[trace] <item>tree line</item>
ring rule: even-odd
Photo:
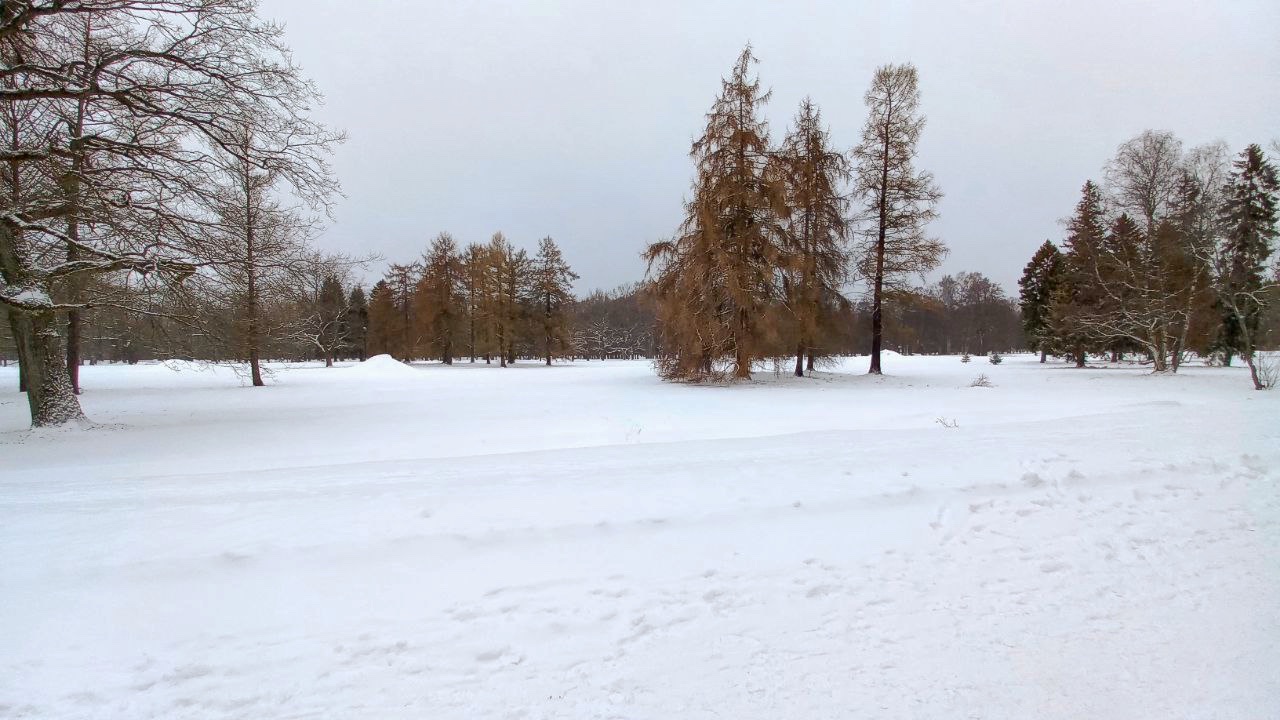
[[[572,283],[578,278],[551,237],[542,238],[535,256],[515,247],[500,231],[485,244],[473,244],[461,249],[449,233],[439,233],[420,262],[391,265],[385,276],[374,285],[369,295],[366,351],[370,354],[388,354],[401,360],[436,359],[448,365],[461,358],[506,366],[521,357],[539,357],[549,366],[555,358],[574,357],[576,345],[571,323]]]
[[[793,356],[796,376],[813,369],[816,359],[833,354],[852,305],[845,293],[852,281],[864,282],[869,313],[870,372],[880,374],[887,308],[916,292],[911,282],[938,266],[946,252],[945,245],[925,233],[941,194],[931,175],[915,167],[916,148],[924,124],[916,69],[910,65],[885,65],[876,71],[864,98],[868,114],[859,143],[847,153],[834,148],[817,105],[806,97],[780,145],[774,146],[759,111],[771,98],[751,71],[757,61],[750,46],[744,49],[708,113],[705,131],[690,147],[696,173],[682,226],[673,238],[652,244],[647,251],[658,322],[659,372],[667,379],[695,380],[728,376],[745,379],[759,361]]]
[[[1188,351],[1229,365],[1235,356],[1244,359],[1256,389],[1263,389],[1275,381],[1259,368],[1257,350],[1264,348],[1280,292],[1280,269],[1275,264],[1278,185],[1276,167],[1257,143],[1247,146],[1232,159],[1225,143],[1218,142],[1187,149],[1172,132],[1147,131],[1121,145],[1103,170],[1103,182],[1086,181],[1070,218],[1062,249],[1046,240],[1027,265],[1020,283],[1021,306],[1028,343],[1046,355],[1064,355],[1083,368],[1091,354],[1109,355],[1114,359],[1125,353],[1138,353],[1158,372],[1177,372]]]

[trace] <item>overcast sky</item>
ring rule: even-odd
[[[388,261],[414,260],[441,229],[464,243],[486,241],[496,229],[531,251],[542,236],[553,235],[580,276],[579,291],[639,280],[644,270],[639,254],[646,244],[674,232],[692,176],[688,151],[725,76],[747,40],[755,47],[761,80],[775,93],[766,113],[775,142],[781,138],[802,96],[814,97],[839,148],[852,146],[865,119],[862,96],[876,65],[909,60],[920,69],[923,108],[928,116],[918,163],[933,172],[946,195],[932,231],[952,249],[943,271],[980,270],[1015,292],[1020,269],[1043,239],[1061,240],[1060,218],[1069,213],[1085,180],[1094,176],[1119,143],[1147,128],[1172,130],[1190,145],[1223,138],[1234,149],[1280,137],[1280,3],[1275,0],[920,2],[607,1],[557,2],[262,0],[263,15],[284,22],[297,61],[327,97],[320,118],[350,135],[334,161],[346,195],[321,243],[325,248],[379,253]]]

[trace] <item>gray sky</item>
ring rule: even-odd
[[[1059,222],[1119,143],[1147,128],[1172,130],[1189,146],[1222,138],[1233,148],[1280,137],[1280,2],[1235,0],[928,2],[607,1],[562,2],[262,0],[262,14],[284,22],[296,59],[328,98],[319,116],[351,136],[334,160],[346,195],[321,243],[325,248],[375,252],[394,262],[415,259],[438,231],[449,230],[461,243],[485,241],[496,229],[531,251],[542,236],[553,235],[580,276],[579,289],[607,288],[642,277],[641,249],[676,229],[692,176],[688,147],[744,42],[754,44],[761,80],[775,92],[766,113],[776,143],[806,93],[819,104],[839,148],[852,146],[865,118],[862,96],[877,64],[912,61],[920,70],[923,105],[929,119],[921,145],[920,166],[933,172],[946,195],[933,230],[952,249],[943,271],[980,270],[1015,292],[1021,269],[1040,241],[1062,237]]]

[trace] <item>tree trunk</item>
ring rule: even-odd
[[[1077,368],[1084,368],[1086,365],[1086,360],[1087,354],[1083,347],[1077,347],[1074,354],[1075,366]]]
[[[30,342],[31,332],[29,316],[12,308],[9,312],[10,326],[18,359],[19,381],[19,392],[24,393],[29,391],[33,386],[38,387],[38,381],[33,383],[30,378],[31,369],[34,365],[31,357]]]
[[[67,331],[66,340],[66,363],[69,380],[73,393],[77,395],[81,393],[79,378],[79,372],[81,360],[82,321],[80,311],[74,310],[68,312],[66,327]]]
[[[28,399],[33,427],[46,427],[63,425],[86,419],[72,388],[65,364],[66,348],[57,327],[56,317],[51,314],[32,314],[30,318],[32,331],[31,340],[32,369],[38,372],[39,392],[28,392]]]
[[[804,343],[800,343],[797,348],[796,360],[794,374],[797,377],[803,377],[804,375],[803,364],[805,353]]]
[[[882,153],[881,181],[879,189],[878,230],[873,295],[871,360],[868,374],[882,374],[881,361],[883,326],[882,312],[884,271],[886,247],[886,235],[888,212],[887,204],[890,134],[887,127],[884,129],[884,139]]]
[[[809,347],[807,354],[807,358],[806,369],[809,372],[813,372],[815,368],[815,362],[816,354],[813,348]]]
[[[1039,362],[1042,364],[1046,363],[1047,359],[1047,350],[1042,347],[1040,353],[1040,357]]]

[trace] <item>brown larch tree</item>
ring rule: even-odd
[[[884,301],[888,290],[905,289],[901,284],[909,277],[922,275],[937,267],[947,251],[943,243],[926,235],[926,227],[936,216],[935,205],[943,196],[930,173],[914,168],[918,142],[926,120],[920,113],[920,95],[916,68],[910,64],[883,66],[877,69],[864,99],[869,112],[860,143],[853,149],[854,171],[854,194],[860,210],[858,267],[869,286],[871,297],[871,351],[870,374],[881,374]]]

